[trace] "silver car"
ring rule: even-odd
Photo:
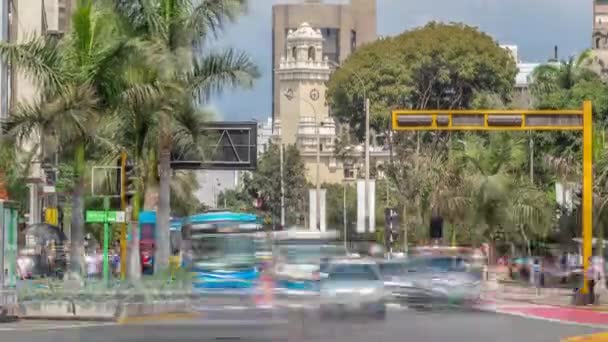
[[[350,312],[361,312],[372,315],[379,319],[384,319],[386,315],[386,310],[384,284],[381,277],[378,266],[373,260],[361,259],[346,259],[342,260],[332,260],[327,266],[324,273],[321,276],[321,286],[320,290],[321,306],[321,314],[325,316]]]
[[[403,304],[414,305],[445,304],[465,304],[478,302],[481,292],[481,274],[472,268],[467,258],[456,256],[427,256],[410,259],[404,266],[401,275],[394,274],[385,280],[385,287],[390,291],[392,300]]]

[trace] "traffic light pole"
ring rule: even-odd
[[[103,225],[104,228],[103,233],[103,281],[106,286],[109,284],[109,223],[107,218],[110,207],[110,198],[107,196],[103,196],[103,206],[105,219]]]
[[[120,246],[120,274],[121,280],[126,280],[127,260],[127,223],[121,223]],[[121,154],[121,175],[120,179],[121,183],[120,191],[121,205],[121,210],[125,211],[127,206],[126,193],[127,182],[126,177],[126,170],[127,154],[124,150]]]

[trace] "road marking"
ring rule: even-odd
[[[166,321],[187,319],[191,319],[200,318],[204,316],[200,313],[173,313],[171,314],[164,314],[152,315],[140,316],[128,317],[120,318],[117,323],[121,325],[130,324],[145,323],[157,321]]]
[[[61,330],[65,330],[85,328],[93,327],[108,326],[112,326],[117,324],[115,323],[104,322],[106,323],[97,323],[75,324],[68,325],[48,326],[26,326],[4,327],[0,327],[0,331],[8,332],[11,331],[42,331]]]
[[[588,335],[578,336],[567,338],[562,340],[562,342],[603,342],[608,341],[608,333],[597,333],[599,334],[594,334]]]

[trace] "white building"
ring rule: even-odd
[[[75,4],[74,0],[2,0],[0,7],[0,41],[24,42],[36,35],[62,35],[69,29],[72,10]],[[36,100],[39,94],[37,87],[28,76],[15,70],[5,64],[0,67],[0,118],[6,118],[11,108],[20,102],[32,102]],[[28,214],[28,223],[37,223],[41,221],[44,207],[48,205],[47,201],[50,197],[44,193],[45,179],[43,169],[47,166],[42,158],[35,158],[36,162],[31,165],[31,172],[29,176],[30,200]],[[40,137],[32,135],[30,144],[25,144],[24,149],[31,150],[38,145]],[[40,154],[40,149],[36,153]]]
[[[258,122],[257,129],[257,150],[258,158],[267,151],[272,140],[273,136],[273,129],[272,118],[267,118],[266,122]]]

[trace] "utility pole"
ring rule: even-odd
[[[121,222],[120,227],[121,227],[120,240],[120,272],[121,280],[126,280],[127,264],[127,226],[126,222]],[[120,179],[121,185],[120,189],[121,209],[122,211],[126,211],[127,207],[127,201],[126,197],[127,187],[126,171],[127,155],[126,151],[122,151],[121,156],[121,175]]]
[[[281,205],[281,228],[284,229],[285,227],[285,200],[284,179],[284,146],[282,143],[280,146],[280,179]]]
[[[9,102],[9,83],[8,79],[9,67],[8,63],[4,62],[0,62],[0,119],[6,118],[8,114]],[[9,0],[2,0],[0,6],[0,42],[7,43],[9,39]]]
[[[370,212],[371,208],[369,208],[370,200],[369,188],[370,172],[370,113],[370,103],[368,98],[365,98],[365,203],[364,207],[365,227],[365,232],[370,232]]]
[[[343,189],[343,220],[344,238],[343,236],[344,242],[344,247],[346,251],[348,250],[347,245],[347,217],[346,196],[347,192],[346,189],[347,183],[345,179]]]
[[[320,164],[321,160],[320,156],[321,150],[320,127],[320,123],[315,109],[316,143],[316,202],[316,228],[319,232],[321,229],[320,206],[320,200],[321,196],[320,193],[321,189],[320,180]]]
[[[529,140],[530,168],[529,172],[530,174],[530,182],[533,183],[534,181],[534,142],[533,138],[532,131],[529,131]]]

